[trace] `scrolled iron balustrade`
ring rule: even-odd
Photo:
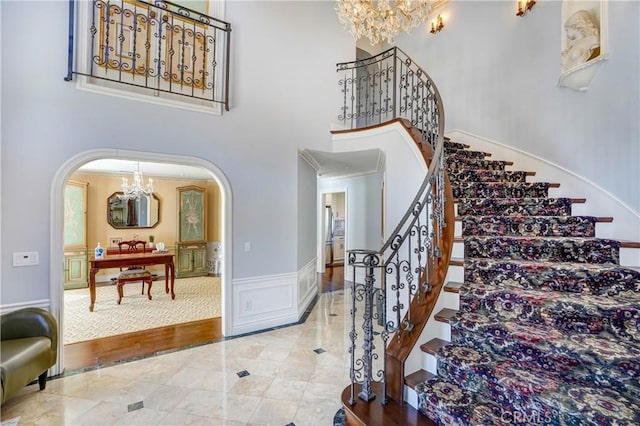
[[[349,250],[347,263],[352,269],[352,297],[350,342],[351,366],[351,386],[349,404],[355,405],[356,384],[360,390],[358,397],[367,403],[377,397],[372,390],[372,382],[382,382],[380,403],[387,403],[387,344],[392,338],[400,342],[401,335],[413,332],[415,324],[412,315],[412,302],[419,303],[434,289],[431,277],[435,265],[442,254],[442,231],[447,226],[444,216],[444,111],[438,90],[426,72],[398,48],[394,47],[374,57],[336,65],[343,102],[339,118],[346,128],[355,129],[384,123],[398,118],[406,120],[420,134],[421,144],[432,152],[428,171],[417,193],[399,223],[379,250]],[[376,338],[381,340],[381,355],[376,352]],[[355,330],[359,325],[362,329],[362,336]],[[362,309],[364,314],[360,317],[356,314]]]
[[[76,33],[76,0],[69,0],[69,50],[68,71],[65,80],[71,81],[74,75],[146,89],[156,97],[161,93],[221,104],[229,111],[229,69],[231,24],[186,7],[163,0],[148,2],[141,0],[95,0],[85,4],[89,10],[79,15],[79,26],[87,30]],[[74,49],[76,40],[79,48]]]

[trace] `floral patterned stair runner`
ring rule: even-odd
[[[485,159],[481,152],[465,150],[463,145],[447,142],[449,175],[458,201],[458,215],[462,216],[465,247],[465,279],[460,291],[460,310],[451,320],[452,342],[438,350],[438,376],[417,386],[419,409],[439,424],[456,425],[556,424],[579,425],[640,425],[640,271],[619,266],[619,242],[595,237],[596,217],[571,216],[571,198],[548,198],[548,183],[525,183],[527,173],[505,171],[506,162]]]
[[[463,220],[463,227],[466,236],[481,236],[492,235],[515,236],[542,236],[569,237],[575,235],[581,235],[585,237],[595,237],[595,226],[597,221],[597,217],[587,216],[475,216],[465,216]]]

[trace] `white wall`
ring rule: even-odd
[[[565,87],[556,87],[560,71],[560,57],[562,30],[560,1],[539,1],[523,19],[515,16],[516,1],[453,1],[441,12],[445,21],[445,28],[435,36],[425,30],[415,31],[413,37],[402,36],[397,39],[397,45],[422,66],[434,80],[444,100],[447,129],[458,129],[517,148],[561,166],[598,184],[633,208],[636,212],[640,211],[640,64],[640,35],[639,31],[640,1],[609,1],[609,57],[593,80],[587,92],[577,92]]]
[[[330,147],[329,125],[338,114],[339,94],[335,87],[335,63],[353,59],[355,48],[354,39],[338,24],[332,2],[227,2],[225,19],[232,23],[231,82],[231,111],[220,117],[79,91],[73,83],[63,82],[67,60],[68,1],[17,2],[3,1],[0,27],[2,44],[2,163],[1,286],[2,304],[49,298],[50,191],[53,177],[67,159],[85,151],[102,148],[156,152],[202,158],[216,165],[227,176],[233,191],[233,279],[296,273],[298,267],[296,218],[297,214],[298,147],[325,150]],[[17,268],[11,267],[11,252],[39,251],[39,266]],[[244,242],[251,242],[251,251],[244,251]],[[29,31],[24,30],[24,22],[29,22]]]
[[[423,181],[427,171],[426,163],[418,147],[401,124],[395,123],[391,125],[356,132],[333,135],[333,152],[343,152],[373,149],[379,149],[385,154],[385,171],[384,175],[385,193],[385,212],[384,223],[386,238],[393,232],[398,223],[409,207]],[[374,247],[381,248],[381,244]],[[375,235],[380,235],[378,231]]]
[[[316,257],[317,211],[316,205],[317,195],[317,179],[316,172],[302,157],[298,157],[298,195],[297,230],[298,252],[297,270],[301,270],[308,262]]]
[[[375,173],[366,175],[347,178],[318,179],[318,191],[319,197],[317,209],[324,211],[324,206],[321,200],[321,194],[337,192],[344,192],[346,199],[345,244],[345,266],[348,262],[347,250],[356,249],[365,249],[376,250],[381,247],[380,230],[382,217],[381,212],[382,195],[381,188],[384,173]],[[320,240],[320,246],[324,250],[324,241]],[[324,265],[319,265],[319,269],[323,269]],[[321,256],[317,256],[321,262]]]

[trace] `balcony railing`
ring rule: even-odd
[[[67,81],[73,80],[73,74],[88,77],[93,81],[100,80],[103,86],[122,90],[125,84],[129,91],[174,99],[190,98],[196,102],[217,103],[229,110],[229,68],[231,24],[198,11],[163,0],[148,2],[137,0],[95,0],[88,2],[69,1],[69,55]]]
[[[367,403],[376,398],[373,385],[382,391],[378,402],[385,404],[388,396],[402,402],[402,388],[404,380],[404,362],[426,322],[433,307],[443,281],[450,254],[453,224],[445,222],[452,219],[453,213],[448,182],[445,175],[444,148],[444,110],[437,88],[426,72],[402,51],[395,47],[376,56],[366,59],[337,65],[343,102],[339,118],[346,127],[353,129],[371,126],[401,119],[407,129],[421,145],[424,158],[428,163],[428,171],[416,195],[394,230],[379,250],[348,250],[348,265],[352,267],[351,324],[349,348],[351,364],[351,384],[345,404],[352,405],[357,403],[356,395]]]

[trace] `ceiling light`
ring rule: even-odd
[[[144,184],[144,179],[142,174],[140,171],[140,165],[138,161],[137,167],[137,171],[133,171],[133,181],[130,186],[127,178],[123,177],[122,179],[121,190],[124,193],[119,197],[127,199],[136,199],[143,195],[147,196],[152,194],[154,190],[153,183],[153,179],[149,178],[147,184]]]
[[[384,40],[391,44],[399,33],[404,32],[408,33],[418,25],[427,22],[429,15],[433,8],[433,4],[439,0],[336,0],[335,8],[339,18],[339,22],[349,29],[358,39],[364,36],[368,38],[373,46]]]

